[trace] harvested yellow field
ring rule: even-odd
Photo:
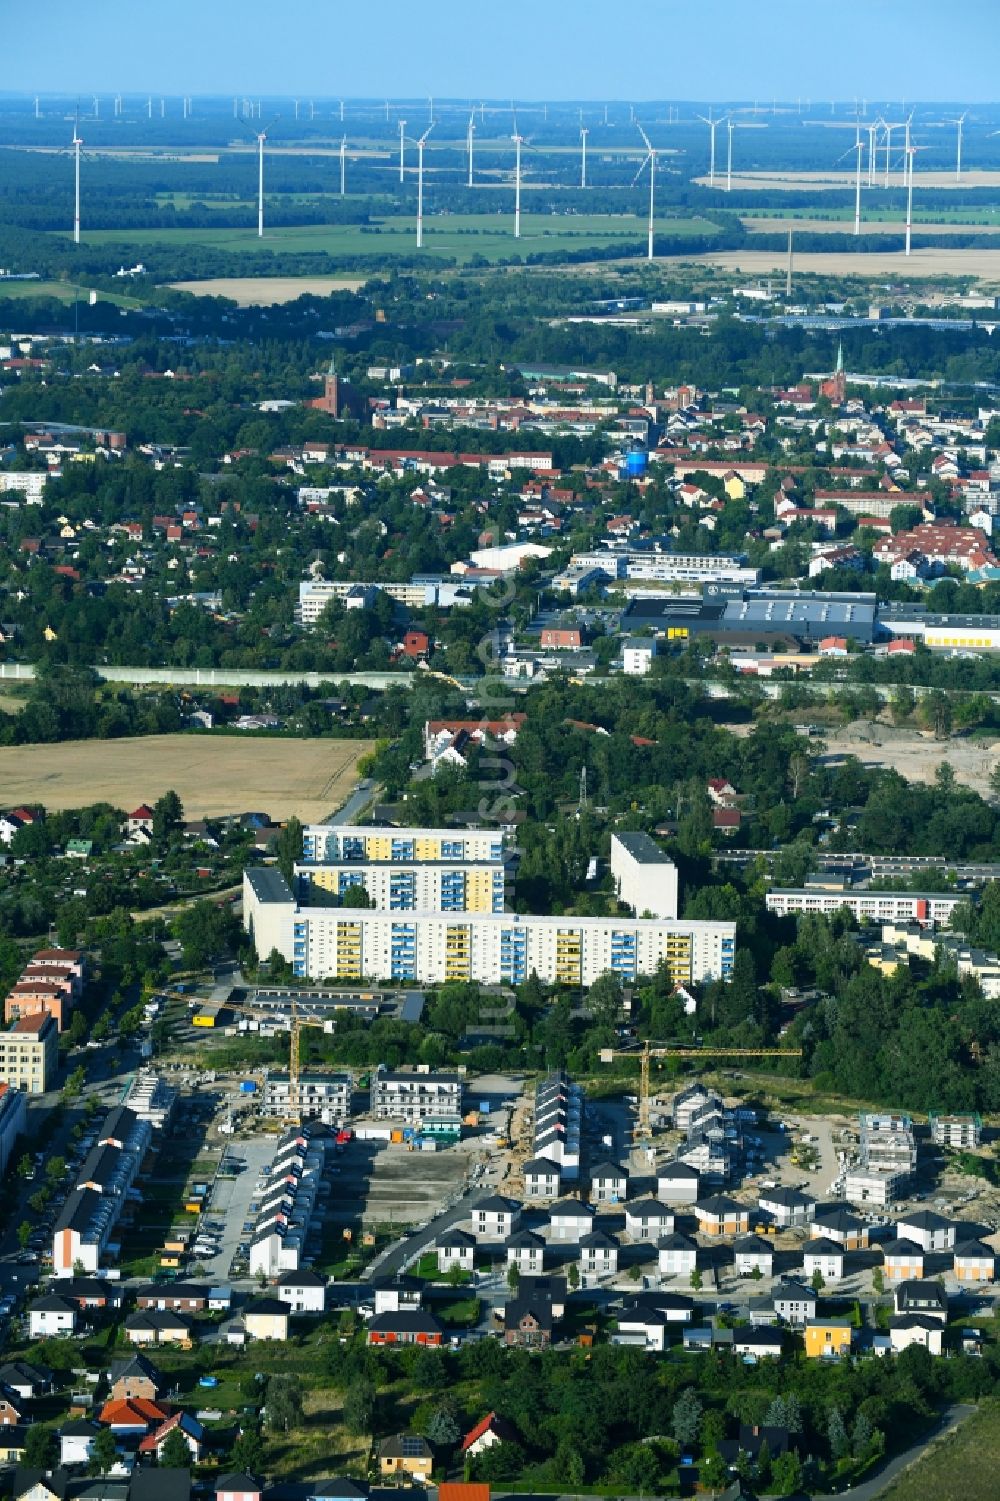
[[[827,171],[779,172],[732,172],[732,189],[778,191],[799,189],[807,191],[841,190],[854,187],[856,173],[852,170],[831,170]],[[917,168],[914,173],[914,192],[918,192],[921,187],[950,190],[1000,187],[1000,170],[963,170],[961,181],[956,181],[954,170],[920,172]],[[716,168],[715,187],[725,194],[725,173]],[[897,168],[890,177],[890,186],[902,187],[902,173]],[[710,186],[707,174],[693,180],[700,186]],[[885,179],[880,176],[877,181],[880,187]]]
[[[241,306],[270,306],[290,302],[304,295],[323,297],[339,291],[356,292],[364,286],[366,277],[272,277],[260,276],[181,281],[170,284],[172,288],[197,295],[227,297]]]
[[[786,233],[791,230],[797,233],[826,233],[853,234],[853,219],[790,218],[776,217],[746,217],[741,221],[749,233]],[[1000,233],[1000,224],[946,223],[920,221],[913,224],[913,235],[932,234],[939,236],[956,235],[991,235]],[[870,221],[862,218],[862,231],[864,235],[894,235],[901,240],[905,233],[905,223],[899,219],[891,221],[880,220]]]
[[[167,790],[176,790],[190,819],[236,812],[264,811],[276,822],[294,815],[304,821],[320,821],[344,802],[358,780],[357,761],[374,748],[372,741],[273,738],[249,731],[243,737],[172,734],[110,741],[96,740],[0,747],[0,807],[36,802],[57,811],[104,801],[129,812],[143,802],[152,803]]]
[[[908,258],[902,250],[869,252],[794,251],[794,269],[796,274],[811,273],[836,276],[888,277],[898,281],[915,282],[938,276],[974,277],[981,282],[1000,285],[1000,250],[938,247],[914,250]],[[784,274],[787,263],[787,250],[773,251],[749,250],[706,253],[687,259],[748,275]]]

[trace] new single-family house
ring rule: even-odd
[[[467,1233],[457,1228],[451,1228],[444,1232],[438,1239],[436,1247],[437,1265],[439,1273],[446,1273],[456,1266],[468,1273],[473,1272],[476,1243],[475,1239]]]
[[[750,1212],[747,1206],[726,1195],[718,1194],[697,1202],[694,1207],[700,1233],[709,1236],[741,1236],[748,1233]]]
[[[803,1249],[803,1274],[805,1278],[812,1278],[818,1273],[826,1281],[838,1281],[842,1279],[844,1268],[844,1252],[842,1247],[836,1242],[823,1237],[816,1237],[807,1241]]]
[[[673,1231],[675,1226],[675,1214],[658,1200],[651,1198],[644,1198],[625,1205],[625,1231],[634,1242],[656,1242]]]
[[[756,1271],[767,1278],[773,1275],[774,1249],[771,1243],[762,1237],[752,1235],[738,1238],[734,1245],[734,1268],[737,1276],[752,1276]]]
[[[853,1327],[848,1321],[823,1320],[811,1319],[806,1324],[804,1330],[805,1353],[808,1358],[839,1358],[850,1355],[853,1332]]]
[[[659,1240],[657,1249],[659,1273],[661,1277],[689,1278],[692,1272],[696,1271],[698,1251],[696,1243],[685,1235],[675,1231]]]

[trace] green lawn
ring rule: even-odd
[[[952,1435],[932,1447],[926,1455],[900,1477],[884,1494],[884,1501],[955,1501],[993,1501],[998,1493],[997,1473],[1000,1468],[1000,1404],[988,1403],[969,1419]]]
[[[628,215],[523,215],[520,241],[513,238],[513,204],[509,213],[494,215],[428,215],[424,228],[424,249],[430,254],[466,261],[477,255],[492,260],[541,252],[567,253],[630,243],[645,246],[645,220]],[[366,229],[358,225],[325,225],[280,227],[269,230],[259,239],[251,222],[246,229],[190,229],[92,230],[81,236],[86,244],[123,243],[140,249],[157,245],[198,245],[251,257],[270,252],[297,254],[312,252],[342,257],[355,257],[412,254],[416,252],[414,220],[408,217],[381,220]],[[659,220],[657,233],[673,236],[715,235],[718,231],[713,224],[697,218]]]

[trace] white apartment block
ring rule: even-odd
[[[251,1237],[249,1267],[251,1276],[273,1277],[300,1269],[311,1222],[316,1210],[324,1162],[324,1148],[321,1139],[310,1139],[307,1128],[292,1128],[279,1140],[263,1191],[258,1196],[259,1208]]]
[[[307,1071],[300,1071],[298,1083],[298,1112],[302,1119],[318,1119],[329,1125],[341,1126],[350,1114],[351,1079],[348,1075]],[[287,1071],[269,1070],[265,1073],[262,1101],[265,1115],[286,1120],[290,1115],[290,1085]]]
[[[502,863],[504,859],[504,837],[497,831],[470,831],[435,828],[387,828],[323,824],[307,825],[303,831],[303,865],[366,865],[384,862],[465,864]]]
[[[676,920],[678,911],[678,874],[676,866],[647,833],[612,833],[610,845],[610,868],[619,900],[632,907],[637,914],[647,913],[656,918]]]
[[[636,637],[628,640],[623,647],[622,660],[624,675],[643,676],[651,672],[653,659],[658,653],[656,637]]]
[[[596,549],[592,552],[572,555],[569,566],[574,569],[599,568],[613,580],[649,580],[672,582],[757,584],[761,570],[746,566],[738,556],[712,555],[689,555],[649,552],[626,549]]]
[[[452,980],[472,980],[488,984],[517,984],[535,971],[543,982],[587,987],[608,970],[628,981],[655,973],[662,961],[673,984],[694,984],[731,975],[735,952],[735,923],[723,921],[532,916],[503,913],[383,912],[353,908],[308,908],[298,904],[278,871],[251,869],[244,873],[243,922],[262,959],[275,949],[291,964],[296,977],[409,981],[433,985]]]
[[[418,1123],[429,1118],[456,1117],[461,1115],[463,1079],[458,1073],[432,1072],[428,1069],[390,1070],[381,1064],[373,1075],[371,1083],[371,1113],[377,1119]]]
[[[299,894],[304,904],[323,903],[326,897],[343,898],[354,887],[364,888],[375,910],[386,911],[503,912],[505,904],[505,873],[503,864],[485,861],[468,863],[435,861],[411,863],[397,859],[360,864],[355,861],[322,864],[296,863],[295,874]]]
[[[863,888],[833,891],[819,888],[772,888],[766,895],[766,909],[779,915],[806,913],[833,914],[846,907],[860,922],[871,924],[910,922],[946,926],[950,924],[954,908],[967,899],[964,895],[926,894],[875,891]]]

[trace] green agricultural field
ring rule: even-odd
[[[513,212],[494,215],[439,215],[425,219],[424,248],[428,255],[454,258],[462,264],[478,255],[492,261],[541,252],[572,253],[629,244],[645,246],[646,228],[643,218],[621,215],[523,215],[520,241],[513,240]],[[152,246],[199,246],[251,257],[270,252],[296,254],[315,253],[348,258],[416,253],[414,219],[401,217],[381,220],[366,228],[356,225],[327,225],[276,227],[259,239],[252,224],[245,229],[188,229],[96,230],[83,234],[84,242],[91,245],[111,243],[133,246],[137,252]],[[660,220],[656,230],[664,236],[716,235],[716,226],[700,218]]]
[[[905,1472],[884,1494],[884,1501],[977,1501],[993,1501],[997,1494],[997,1473],[1000,1466],[1000,1406],[992,1401],[961,1425],[957,1431],[930,1448],[927,1454]]]
[[[19,300],[41,298],[54,298],[66,303],[71,303],[77,299],[85,303],[89,296],[89,288],[60,281],[42,280],[20,281],[1,279],[0,284],[0,302],[6,299]],[[100,300],[117,306],[137,308],[144,305],[141,299],[121,294],[100,291],[98,295]]]

